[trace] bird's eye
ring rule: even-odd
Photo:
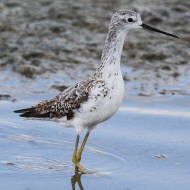
[[[128,18],[128,22],[133,22],[133,19],[132,18]]]

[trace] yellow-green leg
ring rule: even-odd
[[[89,136],[90,132],[87,132],[83,141],[79,150],[77,154],[77,159],[80,163],[82,153],[87,140]]]
[[[78,152],[77,154],[77,152],[79,140],[80,136],[78,134],[77,136],[75,145],[75,149],[74,151],[72,160],[76,167],[78,167],[81,171],[83,173],[87,174],[87,173],[84,168],[79,164],[81,163],[79,163],[81,159],[81,155],[87,140],[89,135],[89,132],[87,132],[87,133]]]

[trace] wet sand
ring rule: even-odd
[[[172,95],[188,95],[190,87],[190,50],[190,40],[189,35],[190,31],[189,14],[190,3],[186,0],[146,1],[137,0],[133,1],[129,0],[123,1],[97,1],[96,3],[92,0],[85,1],[81,0],[77,1],[71,0],[67,2],[59,0],[52,1],[48,0],[28,1],[14,0],[0,2],[0,42],[1,46],[0,51],[0,80],[3,81],[0,85],[2,89],[6,88],[7,84],[22,85],[28,83],[33,86],[44,86],[44,83],[50,83],[50,85],[70,85],[71,83],[89,75],[100,63],[100,58],[110,19],[114,12],[120,9],[132,9],[141,13],[144,22],[158,28],[178,35],[181,39],[175,39],[160,34],[152,33],[142,30],[131,32],[127,36],[122,57],[122,69],[128,93],[144,96],[153,96],[165,94]],[[44,90],[50,87],[49,84]]]

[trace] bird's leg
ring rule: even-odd
[[[77,159],[80,163],[82,153],[87,140],[90,133],[88,130],[83,141],[79,150],[77,154]]]
[[[78,145],[80,136],[78,135],[77,134],[75,145],[74,153],[73,154],[72,161],[75,162],[77,153]]]
[[[78,167],[81,171],[83,173],[87,174],[87,173],[84,169],[80,164],[77,158],[77,152],[79,140],[80,136],[78,134],[77,136],[75,145],[75,149],[73,155],[72,160],[76,167]]]

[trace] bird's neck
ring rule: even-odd
[[[99,67],[98,68],[99,72],[100,70],[103,72],[109,68],[118,69],[120,70],[120,62],[121,54],[123,49],[124,39],[125,41],[126,32],[122,30],[121,31],[117,31],[117,29],[113,28],[115,29],[110,28],[105,42],[103,51],[101,59],[101,63]]]

